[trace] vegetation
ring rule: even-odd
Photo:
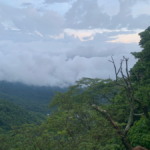
[[[68,89],[63,88],[53,87],[48,87],[44,86],[40,87],[37,86],[27,85],[21,83],[17,83],[2,81],[0,81],[0,99],[3,99],[8,100],[22,107],[23,108],[28,111],[32,111],[36,112],[41,113],[46,116],[48,113],[49,115],[51,111],[52,110],[48,108],[48,106],[51,100],[54,95],[54,91],[59,91],[64,92]]]
[[[0,128],[1,132],[5,132],[12,129],[10,128],[13,126],[20,126],[26,123],[30,124],[34,123],[39,124],[45,120],[45,116],[41,114],[39,114],[32,112],[28,112],[22,108],[11,102],[6,100],[0,100]]]
[[[124,57],[121,61],[119,69],[117,69],[113,57],[110,61],[114,67],[116,78],[115,80],[109,79],[106,80],[100,79],[83,78],[76,82],[75,86],[70,86],[66,92],[56,92],[49,106],[53,111],[46,121],[46,122],[40,125],[26,124],[22,126],[13,127],[13,129],[5,134],[0,134],[0,145],[2,150],[14,149],[17,150],[40,150],[71,150],[69,149],[78,150],[143,150],[150,149],[150,77],[150,39],[150,27],[140,34],[141,38],[140,44],[143,48],[142,52],[135,52],[131,53],[139,60],[137,62],[129,72],[128,67],[128,59]],[[125,74],[123,71],[122,64],[125,63]],[[120,72],[121,77],[118,77]]]

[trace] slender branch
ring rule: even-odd
[[[121,67],[120,65],[120,68],[117,70],[119,71],[117,71],[115,63],[113,57],[111,55],[112,60],[111,61],[109,60],[112,64],[113,63],[115,71],[116,76],[116,80],[117,82],[118,75],[120,71]]]
[[[77,114],[79,117],[78,118],[81,122],[84,127],[89,130],[91,130],[91,127],[90,126],[86,126],[86,125],[81,118],[78,114]]]
[[[120,71],[125,83],[126,83],[127,87],[124,88],[127,88],[128,87],[128,83],[127,80],[124,75],[122,69],[122,64],[123,60],[121,63],[121,70]]]
[[[129,117],[128,122],[124,131],[124,135],[126,136],[129,130],[133,124],[133,120],[134,108],[132,105],[130,109],[130,113]]]
[[[139,114],[133,114],[136,116],[140,116],[145,114],[143,113]]]
[[[120,86],[124,86],[122,87],[126,88],[125,85],[119,84],[118,81],[118,75],[120,71],[121,73],[122,65],[122,59],[120,65],[120,66],[118,70],[119,71],[117,71],[115,63],[113,57],[111,55],[111,59],[113,60],[108,60],[112,63],[113,63],[114,68],[115,70],[116,80],[116,84]]]
[[[105,114],[105,115],[112,125],[117,131],[117,133],[121,136],[123,136],[123,133],[120,129],[118,125],[117,127],[117,125],[113,120],[106,110],[101,109],[100,107],[94,104],[92,104],[92,107],[104,114]]]
[[[128,79],[132,92],[133,93],[134,92],[133,89],[130,77],[128,69],[128,62],[129,58],[125,58],[124,56],[124,58],[126,62],[126,72]],[[133,100],[134,100],[134,99],[133,98]]]
[[[129,80],[130,80],[130,78],[128,70],[128,62],[129,58],[125,58],[123,55],[123,57],[126,62],[126,73]]]

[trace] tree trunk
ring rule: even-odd
[[[127,137],[122,137],[121,140],[126,149],[127,150],[133,150],[133,148],[126,138]]]

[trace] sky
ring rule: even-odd
[[[115,61],[117,67],[119,68],[120,60],[124,56],[129,59],[129,68],[133,67],[137,60],[129,53],[134,52],[138,52],[142,50],[139,44],[140,38],[138,34],[146,29],[150,24],[150,0],[12,0],[0,0],[0,80],[4,80],[12,82],[19,82],[39,86],[53,86],[66,87],[72,85],[83,77],[107,79],[108,78],[114,79],[115,75],[113,65],[109,61],[112,55]]]

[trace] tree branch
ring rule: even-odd
[[[143,113],[139,114],[133,114],[136,116],[140,116],[145,114]]]
[[[106,110],[101,109],[100,107],[94,104],[92,104],[93,109],[94,108],[105,115],[114,128],[116,129],[118,134],[121,136],[123,136],[123,133],[120,129],[118,125],[117,127],[117,125],[113,120]]]
[[[117,70],[119,71],[117,71],[115,63],[113,57],[111,55],[112,60],[111,61],[109,60],[112,64],[113,63],[115,71],[116,76],[116,80],[117,82],[118,75],[120,71],[121,67],[120,65],[120,68]]]

